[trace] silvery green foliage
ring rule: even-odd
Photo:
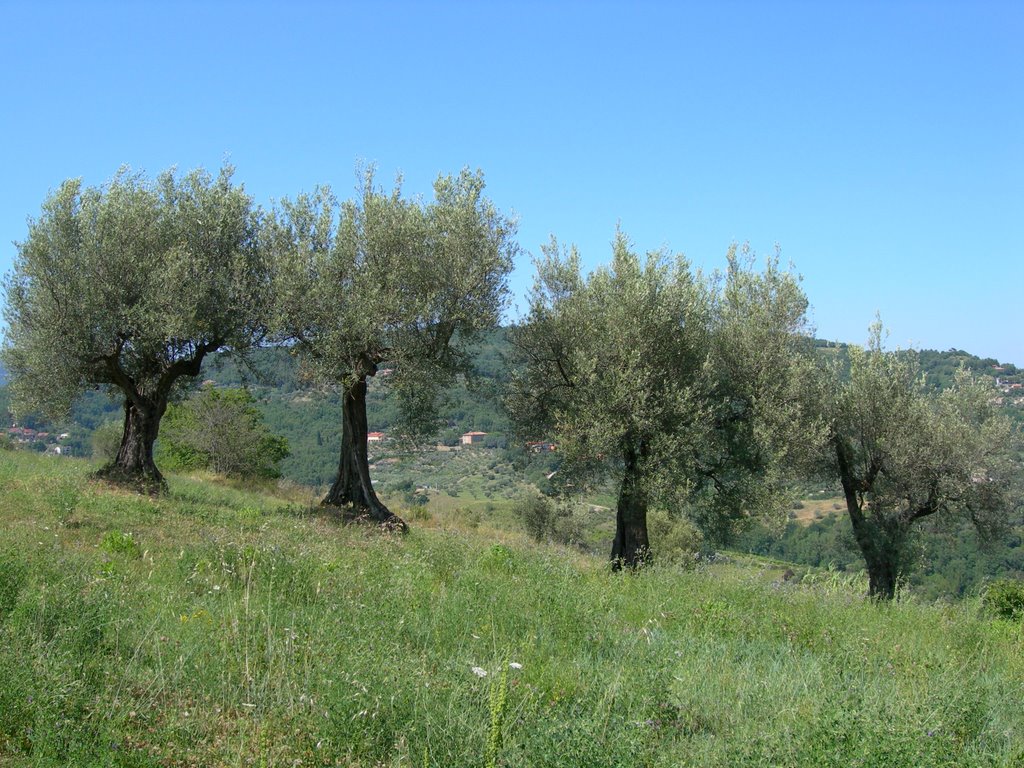
[[[872,573],[872,593],[891,598],[891,580],[900,577],[909,565],[911,526],[923,518],[970,519],[984,537],[993,537],[1006,527],[1019,503],[1019,465],[1014,456],[1020,445],[1019,435],[998,403],[998,394],[990,383],[960,369],[950,388],[938,393],[927,387],[913,352],[884,350],[880,323],[873,325],[867,348],[850,347],[850,377],[844,381],[833,375],[827,405],[830,409],[830,440],[826,465],[831,473],[842,481],[857,541]]]
[[[507,278],[516,252],[514,220],[502,215],[484,195],[483,174],[464,170],[457,176],[442,176],[435,182],[432,202],[404,198],[398,185],[390,192],[376,186],[371,169],[364,174],[358,198],[340,203],[327,187],[280,203],[268,221],[264,240],[275,257],[275,326],[280,338],[294,341],[308,372],[319,382],[344,388],[386,366],[392,374],[381,380],[401,400],[405,431],[414,434],[429,432],[436,426],[436,401],[457,374],[469,371],[467,346],[482,331],[496,326],[507,298]]]
[[[701,440],[701,424],[709,417],[704,400],[706,382],[702,374],[708,355],[712,299],[704,282],[695,280],[686,261],[658,251],[642,261],[632,250],[625,235],[617,233],[611,264],[583,277],[576,248],[565,250],[554,240],[542,249],[527,320],[511,336],[522,366],[515,374],[509,401],[511,412],[527,436],[557,440],[564,459],[564,474],[576,483],[603,478],[609,465],[621,460],[622,446],[629,442],[647,441],[651,449],[643,470],[649,481],[662,480],[661,487],[670,488],[672,476],[686,482],[693,452],[674,448]]]
[[[807,383],[812,381],[805,297],[795,276],[779,268],[777,257],[756,271],[751,253],[730,249],[726,274],[707,275],[694,270],[684,258],[659,251],[640,258],[620,231],[615,238],[611,263],[584,277],[576,249],[563,250],[554,239],[539,258],[528,318],[511,334],[518,364],[509,393],[508,408],[524,437],[557,440],[565,462],[559,475],[574,488],[620,476],[625,454],[639,455],[642,492],[649,504],[693,515],[708,535],[724,539],[755,514],[780,512],[779,495],[792,469],[813,453],[821,439],[820,425],[807,413]]]
[[[231,182],[233,169],[225,166],[215,179],[200,169],[181,176],[167,170],[152,181],[123,168],[103,187],[87,187],[79,180],[68,180],[46,198],[39,218],[30,220],[28,237],[19,244],[13,271],[6,276],[4,363],[11,373],[15,406],[21,411],[38,410],[54,416],[66,414],[75,395],[90,386],[111,385],[147,398],[172,389],[192,362],[217,349],[247,349],[261,332],[268,276],[255,241],[259,222],[248,194]]]
[[[825,438],[825,424],[817,410],[818,382],[813,353],[813,334],[806,316],[808,302],[796,274],[781,268],[778,254],[765,260],[760,270],[749,247],[729,248],[726,273],[715,277],[710,351],[706,371],[709,381],[709,406],[713,413],[702,455],[697,459],[696,490],[690,500],[690,512],[710,538],[724,542],[754,518],[781,524],[791,480],[804,474],[814,461]]]

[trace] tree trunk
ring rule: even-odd
[[[855,539],[867,565],[869,580],[869,596],[878,601],[894,599],[898,582],[903,572],[907,536],[909,532],[907,527],[898,517],[890,518],[882,516],[867,518],[858,509],[858,514],[851,517]]]
[[[154,462],[153,451],[159,430],[160,420],[166,408],[166,398],[158,398],[154,401],[140,398],[135,399],[126,396],[124,405],[125,413],[122,440],[116,457],[112,463],[100,470],[99,475],[119,484],[124,484],[146,493],[154,494],[166,490],[166,482]]]
[[[879,558],[873,561],[867,561],[869,577],[869,594],[871,598],[880,601],[894,600],[898,578],[898,564],[884,558]]]
[[[617,504],[616,523],[616,531],[611,553],[612,566],[615,571],[625,567],[634,569],[643,564],[649,557],[649,546],[647,526],[647,499],[642,486],[640,475],[640,460],[643,450],[643,443],[639,455],[631,440],[627,442],[624,451],[624,473]]]
[[[841,477],[845,498],[855,539],[867,566],[869,578],[869,594],[872,599],[883,601],[892,600],[895,596],[897,584],[903,570],[904,552],[909,526],[898,517],[887,517],[878,510],[871,511],[870,516],[863,513],[861,496],[855,491],[854,479],[847,477]]]
[[[338,477],[321,504],[339,507],[351,506],[357,514],[366,514],[388,528],[404,532],[408,529],[406,523],[390,511],[377,496],[373,488],[368,465],[366,398],[367,385],[364,377],[345,391],[343,399],[342,437]]]

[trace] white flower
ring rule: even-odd
[[[474,674],[482,678],[487,676],[487,671],[481,667],[473,666],[471,669]]]
[[[519,670],[523,668],[523,664],[516,662],[510,662],[509,665],[510,668],[515,670]]]

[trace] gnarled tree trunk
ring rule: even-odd
[[[642,441],[639,452],[630,440],[624,447],[624,473],[617,504],[616,523],[616,531],[611,553],[613,570],[619,570],[624,567],[635,569],[648,559],[650,553],[647,526],[647,498],[642,487],[640,472],[640,461],[643,451]]]
[[[905,546],[909,532],[908,527],[897,518],[868,519],[859,509],[856,515],[850,514],[855,539],[867,565],[869,580],[869,594],[871,598],[880,601],[894,599],[898,582],[903,572],[905,556]]]
[[[376,495],[370,478],[368,460],[366,402],[367,383],[364,377],[346,390],[343,399],[342,435],[338,477],[321,504],[339,507],[351,506],[357,514],[366,514],[388,528],[404,532],[408,529],[406,523],[388,509]]]
[[[878,472],[876,468],[869,469],[864,479],[855,475],[846,444],[840,440],[836,440],[835,447],[841,482],[854,536],[868,569],[870,598],[881,601],[892,600],[895,596],[896,588],[904,566],[905,547],[909,531],[909,521],[900,516],[887,516],[880,510],[871,510],[865,515],[865,496]]]
[[[152,458],[154,445],[159,433],[160,421],[166,411],[170,394],[177,380],[184,376],[194,377],[199,374],[205,356],[222,345],[223,340],[216,337],[195,345],[189,356],[181,356],[169,363],[155,380],[142,385],[123,368],[119,357],[124,340],[115,353],[99,360],[104,366],[106,380],[119,387],[124,394],[125,419],[121,444],[115,460],[97,473],[101,477],[145,493],[156,494],[166,490],[167,484]],[[159,365],[159,360],[150,360],[151,365]]]
[[[117,454],[113,462],[100,470],[98,474],[102,477],[147,493],[158,493],[166,489],[166,482],[156,465],[153,456],[154,445],[158,435],[160,422],[167,405],[165,396],[152,399],[126,396],[124,406],[125,413],[122,440]]]

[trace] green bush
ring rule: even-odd
[[[170,468],[181,470],[208,469],[233,477],[280,478],[280,464],[289,454],[288,441],[283,437],[270,433],[254,398],[248,390],[207,386],[181,404],[170,406],[165,417],[158,446],[159,462]]]
[[[985,589],[982,598],[983,605],[990,614],[1000,618],[1016,621],[1024,620],[1024,581],[1013,579],[1000,579],[991,582]]]
[[[537,542],[545,541],[553,536],[554,530],[555,506],[551,499],[543,496],[529,496],[519,501],[515,507],[516,514],[522,521],[527,533]]]
[[[104,538],[101,543],[100,548],[109,554],[123,555],[131,559],[136,559],[141,557],[141,551],[137,543],[131,533],[116,531],[111,531]]]
[[[696,563],[697,554],[701,551],[703,539],[698,529],[687,520],[671,516],[660,510],[654,510],[648,513],[648,530],[652,555],[658,561],[690,567]]]
[[[106,464],[114,461],[118,452],[123,433],[123,424],[118,421],[107,421],[102,424],[93,432],[91,440],[93,458]]]
[[[570,546],[581,546],[585,540],[585,532],[583,522],[574,514],[570,503],[557,503],[549,497],[537,495],[521,498],[514,508],[516,515],[521,519],[528,534],[537,542],[550,541]]]

